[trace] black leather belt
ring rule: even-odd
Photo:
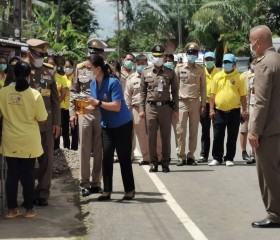
[[[223,113],[229,113],[237,111],[240,111],[240,108],[234,108],[236,109],[227,110],[229,111],[224,111],[217,109],[215,110],[220,112]]]
[[[168,104],[170,104],[170,101],[146,101],[152,106],[160,106]]]

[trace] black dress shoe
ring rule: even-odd
[[[280,228],[280,223],[271,222],[269,219],[265,219],[260,221],[254,222],[252,223],[252,227],[257,228]]]
[[[243,151],[242,154],[242,159],[245,161],[250,161],[250,157],[246,151]]]
[[[37,205],[40,206],[48,206],[48,200],[44,198],[38,198],[37,201]]]
[[[103,191],[103,189],[99,186],[95,187],[90,187],[90,192],[94,194],[95,193],[102,193]]]
[[[193,166],[197,165],[196,161],[192,158],[188,158],[186,164],[188,165],[192,165]]]
[[[178,160],[177,165],[178,166],[183,166],[187,164],[186,161],[187,160]]]
[[[158,166],[152,165],[149,170],[149,172],[158,172]]]
[[[99,201],[106,201],[111,199],[111,193],[108,195],[103,195],[103,194],[96,199]]]
[[[256,163],[255,159],[253,158],[249,159],[251,160],[246,161],[246,164],[252,164]]]
[[[143,160],[139,162],[140,167],[142,165],[149,165],[149,161]]]
[[[169,166],[162,166],[162,172],[166,173],[170,172]]]
[[[86,187],[88,188],[84,188],[81,190],[81,194],[83,197],[90,196],[88,195],[92,194],[90,188],[91,187]]]
[[[135,190],[134,190],[130,192],[125,194],[123,198],[121,199],[124,200],[132,200],[135,196]]]

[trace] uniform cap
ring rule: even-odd
[[[95,38],[92,38],[87,41],[88,48],[99,49],[105,50],[103,49],[108,47],[106,43],[105,43],[99,39]]]
[[[232,54],[225,54],[223,57],[223,61],[237,62],[236,61],[236,57]]]
[[[25,42],[29,45],[29,49],[33,50],[37,52],[43,53],[47,53],[47,50],[50,48],[50,44],[49,43],[39,39],[30,39]]]
[[[193,42],[191,42],[187,44],[185,48],[185,51],[198,51],[196,52],[200,51],[200,49],[197,43]]]
[[[165,49],[162,45],[158,44],[155,44],[151,49],[152,54],[155,56],[159,56],[164,54]]]
[[[206,59],[208,57],[215,59],[216,59],[215,53],[213,52],[206,52],[204,55],[204,59]]]

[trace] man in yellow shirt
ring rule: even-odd
[[[236,152],[236,145],[239,129],[241,115],[244,119],[248,119],[249,115],[247,111],[247,103],[246,99],[247,91],[244,77],[237,72],[236,67],[236,57],[232,54],[225,54],[223,58],[223,70],[215,75],[211,86],[210,109],[210,117],[213,121],[214,135],[212,154],[214,160],[209,163],[209,166],[213,166],[220,165],[224,159],[226,166],[234,166],[233,160]],[[223,158],[224,150],[224,144],[225,130],[227,127],[227,137],[226,154]],[[242,104],[242,112],[240,116],[240,107]]]
[[[200,121],[202,130],[201,139],[201,148],[200,157],[198,161],[198,163],[208,162],[208,159],[210,147],[210,136],[211,120],[209,115],[210,105],[209,103],[210,99],[211,91],[211,87],[212,81],[214,77],[219,71],[219,70],[215,65],[216,57],[214,52],[206,52],[204,56],[204,60],[206,79],[206,103],[205,112],[200,117]]]

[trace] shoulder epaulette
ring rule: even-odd
[[[257,58],[257,62],[260,62],[265,56],[266,55],[259,57]]]
[[[43,63],[43,65],[49,68],[53,69],[53,65],[48,63]]]
[[[151,65],[147,66],[144,68],[144,70],[154,67]]]
[[[201,68],[205,68],[205,67],[202,63],[200,64],[201,63],[196,63],[196,67],[197,66]]]
[[[182,63],[180,63],[176,65],[176,68],[182,67],[184,64]]]

